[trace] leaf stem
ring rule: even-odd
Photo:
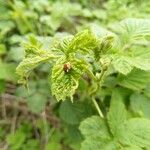
[[[95,99],[95,95],[100,88],[101,88],[102,82],[106,72],[107,72],[107,71],[106,67],[104,70],[103,66],[100,74],[100,75],[97,76],[96,83],[97,86],[96,87],[91,94],[92,96],[92,100],[101,118],[104,118],[104,116],[98,104]]]
[[[101,112],[100,108],[97,103],[94,97],[92,97],[92,100],[99,114],[101,118],[104,118],[102,111]]]

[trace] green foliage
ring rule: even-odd
[[[0,79],[5,79],[6,80],[15,82],[17,79],[17,75],[16,77],[15,71],[16,65],[13,63],[7,63],[9,64],[0,62],[0,71],[1,71],[0,75]]]
[[[104,120],[97,116],[93,116],[91,117],[86,119],[81,123],[80,128],[81,132],[85,137],[86,138],[84,142],[82,143],[81,150],[82,150],[99,149],[100,147],[105,150],[114,149],[115,149],[115,145],[114,145],[111,137],[109,133],[109,131],[106,125]]]
[[[40,50],[41,46],[41,43],[38,43],[34,37],[30,37],[30,42],[29,44],[25,44],[25,52],[26,52],[24,60],[23,60],[17,68],[16,71],[17,73],[20,77],[19,83],[21,83],[26,84],[26,80],[28,77],[31,71],[32,70],[40,64],[40,63],[49,61],[50,60],[55,58],[54,55],[50,54],[43,50]]]
[[[123,98],[120,94],[119,90],[115,90],[112,96],[112,100],[109,111],[107,115],[107,120],[103,119],[99,117],[92,117],[88,118],[81,123],[80,128],[81,131],[85,138],[85,140],[82,144],[82,145],[81,149],[85,150],[92,149],[92,148],[99,149],[100,147],[107,150],[112,149],[116,150],[121,149],[141,149],[143,148],[148,149],[149,147],[150,122],[148,119],[138,118],[127,118],[126,114],[126,110],[125,108],[122,100]]]
[[[83,73],[85,66],[84,62],[81,61],[73,58],[74,59],[70,58],[68,62],[66,58],[60,58],[53,67],[52,72],[52,90],[52,94],[55,95],[57,100],[64,100],[67,98],[65,97],[70,97],[72,101],[73,98],[74,97],[72,97],[75,92],[75,91],[78,87],[78,81],[81,76]],[[69,67],[67,69],[65,72],[65,67]]]
[[[24,150],[26,149],[33,150],[37,149],[39,146],[39,141],[34,139],[32,139],[31,129],[31,125],[28,123],[29,124],[25,123],[21,125],[18,130],[14,133],[9,134],[7,137],[7,142],[9,146],[10,149],[15,150],[20,150],[18,149]]]
[[[115,90],[117,91],[114,90],[112,94],[110,107],[109,110],[108,115],[107,117],[110,129],[113,135],[113,136],[118,137],[120,136],[120,132],[119,131],[121,127],[122,129],[122,125],[126,120],[126,112],[125,107],[123,103],[123,98],[121,94],[120,95],[119,91]]]
[[[131,103],[130,105],[133,112],[134,110],[135,113],[139,113],[138,114],[147,118],[150,118],[149,105],[150,105],[149,100],[149,98],[148,97],[143,95],[144,94],[133,93],[135,94],[131,95],[130,99]]]
[[[129,75],[122,77],[124,76],[120,76],[119,79],[119,84],[124,87],[134,90],[138,90],[136,91],[143,89],[150,81],[150,73],[149,71],[145,72],[147,71],[138,70],[134,69],[133,71],[128,74]]]
[[[25,150],[36,150],[40,149],[53,150],[69,149],[74,150],[133,150],[148,150],[150,146],[150,124],[149,119],[150,111],[149,107],[150,95],[150,19],[150,1],[132,0],[95,0],[91,1],[85,0],[21,0],[0,0],[0,119],[0,149]],[[17,84],[17,81],[25,86]]]
[[[76,125],[77,123],[77,125],[85,118],[91,115],[92,115],[93,110],[92,109],[90,105],[90,104],[83,102],[85,103],[81,102],[75,102],[77,101],[73,102],[73,103],[67,100],[65,102],[61,103],[60,109],[59,110],[60,118],[65,122],[72,125]]]

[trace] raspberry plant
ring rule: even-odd
[[[32,70],[42,63],[50,63],[52,67],[50,77],[51,90],[52,94],[57,100],[57,101],[70,99],[74,103],[73,99],[81,79],[86,80],[87,77],[90,81],[90,85],[87,91],[87,93],[94,105],[99,115],[86,118],[82,121],[79,128],[85,139],[81,147],[82,150],[89,150],[93,149],[97,150],[101,149],[106,150],[140,150],[144,149],[148,150],[150,146],[150,123],[149,119],[143,118],[141,112],[134,111],[138,113],[133,115],[129,112],[133,104],[125,104],[127,96],[124,90],[135,91],[137,95],[141,94],[141,90],[145,88],[150,81],[150,52],[149,48],[150,28],[150,21],[145,19],[138,19],[130,18],[124,20],[117,24],[110,26],[110,31],[97,26],[89,26],[75,35],[69,35],[58,40],[53,43],[50,50],[43,49],[42,42],[38,41],[35,36],[30,36],[29,41],[30,42],[24,43],[25,52],[25,56],[23,60],[16,69],[18,75],[20,76],[19,83],[23,84],[28,87],[27,81]],[[97,100],[97,97],[102,97],[102,94],[106,95],[110,93],[111,99],[109,103],[110,106],[104,106],[105,99],[101,98]],[[112,79],[113,83],[109,83],[110,79]],[[112,88],[108,88],[110,84]],[[100,104],[105,107],[102,108]]]

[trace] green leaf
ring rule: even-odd
[[[59,114],[61,119],[65,122],[69,124],[78,124],[85,118],[93,114],[92,113],[91,105],[88,105],[88,103],[79,102],[78,100],[78,102],[74,101],[73,104],[71,101],[65,100],[67,101],[62,102],[60,107],[59,110]]]
[[[115,56],[112,63],[116,71],[117,71],[125,75],[129,73],[130,71],[131,73],[132,68],[133,70],[132,63],[129,57],[123,56],[117,56],[116,58]]]
[[[132,94],[130,98],[130,106],[132,110],[133,111],[142,115],[144,116],[142,117],[145,117],[150,118],[150,108],[149,110],[150,106],[150,98],[147,97],[141,94],[135,93],[136,94]]]
[[[6,84],[4,80],[0,80],[0,94],[4,92],[5,92],[6,87],[5,83]]]
[[[144,88],[150,81],[150,72],[146,71],[144,71],[135,69],[133,70],[126,76],[120,76],[119,80],[119,84],[124,87],[134,90],[140,90]]]
[[[61,150],[61,138],[62,134],[61,136],[60,132],[56,132],[56,130],[51,136],[50,140],[49,141],[46,146],[45,150],[51,150],[49,149],[56,150]]]
[[[136,118],[132,118],[134,119],[129,119],[129,121],[127,121],[124,125],[123,134],[121,138],[120,137],[120,141],[124,144],[131,146],[135,145],[136,146],[143,148],[145,148],[149,149],[150,145],[150,135],[149,137],[150,133],[150,120],[146,119]]]
[[[132,146],[123,147],[119,150],[142,150],[140,147],[132,145]]]
[[[146,86],[144,90],[143,89],[143,93],[146,97],[150,98],[150,85]]]
[[[109,133],[107,126],[105,122],[102,118],[96,116],[92,116],[92,117],[85,119],[81,124],[79,128],[81,132],[84,136],[85,137],[85,141],[83,142],[81,146],[81,150],[89,150],[93,149],[95,150],[99,150],[100,148],[106,150],[116,150],[115,145],[112,141],[112,140]]]
[[[84,53],[90,53],[88,52],[96,48],[97,46],[98,48],[98,42],[99,42],[93,33],[88,29],[87,29],[85,30],[84,30],[76,34],[74,37],[70,42],[67,49],[67,52],[77,52],[75,51],[79,50]]]
[[[143,47],[137,48],[137,47],[133,49],[132,52],[132,59],[131,57],[132,61],[132,65],[137,68],[144,70],[150,70],[150,51],[148,47],[146,48],[147,47]]]
[[[107,138],[108,139],[102,139],[99,137],[91,137],[93,138],[88,138],[84,141],[82,142],[81,146],[81,150],[93,150],[91,149],[97,150],[101,150],[99,149],[106,150],[117,150],[115,143],[111,140]]]
[[[119,91],[120,90],[115,89],[117,90],[113,90],[111,101],[110,107],[107,117],[109,126],[111,131],[113,135],[113,136],[118,137],[119,137],[121,133],[120,132],[121,127],[122,129],[122,125],[126,120],[126,112],[125,107],[123,101],[123,97]]]
[[[146,19],[142,19],[128,18],[130,19],[125,19],[122,21],[120,23],[116,28],[118,33],[120,34],[120,37],[122,41],[124,44],[128,44],[135,43],[135,41],[140,40],[146,36],[150,36],[150,20]]]
[[[57,58],[54,55],[45,50],[41,50],[42,45],[41,42],[38,41],[34,36],[30,36],[29,38],[29,42],[25,43],[23,43],[25,50],[25,57],[21,63],[20,63],[16,69],[16,73],[20,76],[19,83],[26,84],[26,80],[29,76],[31,71],[35,68],[40,64],[44,62],[47,62],[52,59]]]
[[[97,116],[93,116],[91,117],[90,117],[86,119],[83,121],[82,122],[80,125],[80,126],[79,130],[80,129],[82,134],[86,137],[89,138],[87,137],[94,136],[98,136],[102,138],[106,138],[110,136],[109,131],[108,133],[108,129],[104,120]]]
[[[46,96],[39,93],[35,93],[35,94],[30,96],[29,98],[28,96],[27,102],[29,109],[31,109],[33,112],[38,113],[43,111],[46,105],[47,99],[47,97]]]
[[[13,63],[1,63],[0,61],[0,79],[4,79],[4,80],[16,82],[17,81],[17,77],[15,73],[15,71],[16,65]]]
[[[0,55],[2,55],[6,53],[6,46],[4,44],[0,44]]]
[[[124,53],[113,56],[113,59],[112,64],[117,71],[125,75],[129,73],[133,68],[133,67],[143,70],[147,71],[150,70],[150,52],[149,48],[143,47],[132,47],[132,50],[130,51],[125,51]]]
[[[46,54],[46,51],[45,54],[39,55],[41,56],[37,56],[30,58],[26,58],[20,63],[16,69],[16,73],[20,76],[20,78],[18,82],[24,84],[26,84],[26,80],[29,76],[31,71],[35,68],[41,63],[46,62],[49,60],[54,58],[54,56],[52,55]]]
[[[29,150],[35,150],[39,148],[40,146],[40,142],[36,139],[29,139],[26,143],[22,145],[21,149],[24,150],[28,149]]]
[[[69,61],[67,61],[65,57],[63,57],[59,59],[53,67],[52,72],[51,80],[52,84],[52,93],[56,98],[58,101],[61,100],[66,100],[67,97],[71,98],[71,101],[73,98],[73,94],[74,96],[75,91],[78,87],[78,81],[81,76],[84,72],[84,68],[88,67],[81,61],[76,59],[72,59]]]
[[[19,130],[18,130],[14,133],[16,134],[11,134],[7,135],[7,142],[12,150],[17,150],[21,148],[23,143],[24,143],[26,138],[26,134],[23,132]]]

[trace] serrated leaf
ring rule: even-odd
[[[81,150],[89,150],[93,149],[95,150],[99,150],[100,148],[104,150],[116,150],[116,147],[111,138],[106,124],[104,120],[101,118],[96,116],[92,116],[92,117],[85,119],[81,124],[79,128],[81,132],[84,136],[85,137],[85,141],[83,142],[81,146]]]
[[[131,146],[133,145],[143,148],[147,148],[147,150],[150,146],[150,135],[149,137],[150,133],[150,120],[146,119],[139,118],[135,118],[133,119],[129,119],[124,125],[123,134],[121,139],[120,137],[120,141],[124,144]]]
[[[150,81],[150,72],[146,71],[144,71],[135,69],[133,70],[126,76],[120,76],[119,80],[119,84],[124,87],[134,90],[140,90],[144,88]]]
[[[76,34],[72,40],[70,42],[68,46],[67,50],[69,53],[72,52],[76,52],[77,50],[81,50],[79,51],[86,53],[84,52],[89,53],[89,51],[95,49],[97,46],[98,48],[98,41],[94,34],[88,29],[87,29],[85,30],[84,30]]]
[[[118,91],[117,89],[113,91],[111,101],[110,107],[107,117],[109,126],[112,133],[115,137],[119,137],[121,133],[120,132],[121,127],[122,129],[122,125],[126,120],[126,112],[125,107],[123,101],[123,97],[119,91],[119,89]]]
[[[145,117],[150,118],[150,98],[147,97],[141,94],[134,93],[136,94],[132,94],[130,98],[130,106],[132,110],[133,111],[142,115],[144,116],[142,117]]]
[[[47,61],[54,58],[54,56],[46,53],[45,51],[45,54],[41,54],[40,56],[35,56],[30,58],[26,58],[20,63],[16,69],[16,73],[20,76],[20,78],[18,82],[22,84],[26,84],[26,80],[29,76],[31,71],[35,68],[40,64],[44,62],[48,62]]]
[[[29,76],[30,72],[40,64],[44,62],[48,62],[50,60],[55,58],[55,56],[47,51],[45,50],[43,50],[39,49],[42,47],[42,43],[37,40],[34,36],[30,36],[29,38],[29,42],[27,43],[23,43],[25,50],[25,57],[21,63],[20,63],[16,69],[16,73],[20,76],[20,78],[18,82],[24,84],[26,84],[26,80]]]
[[[67,61],[65,57],[63,57],[59,59],[53,67],[52,72],[51,80],[52,84],[52,93],[56,98],[58,101],[61,100],[66,100],[67,97],[71,98],[72,101],[73,97],[73,96],[78,86],[78,81],[81,76],[84,72],[84,68],[86,67],[83,61],[73,59],[69,61]],[[68,67],[70,68],[67,68]]]
[[[147,48],[145,47],[141,47],[139,48],[134,48],[132,51],[132,65],[137,68],[144,70],[150,70],[150,51],[148,47]]]
[[[117,56],[119,57],[114,57],[114,58],[112,63],[116,71],[117,71],[125,75],[126,75],[133,69],[132,64],[132,63],[129,57],[123,56]]]
[[[93,138],[88,138],[84,141],[82,142],[81,146],[81,150],[101,150],[99,149],[106,150],[117,150],[115,143],[111,140],[109,139],[102,139],[98,137],[91,137]]]
[[[88,138],[88,137],[93,136],[100,136],[102,138],[109,137],[110,135],[108,131],[108,129],[104,120],[97,116],[94,116],[90,117],[86,119],[81,123],[79,128],[81,132],[84,136]]]
[[[119,26],[117,26],[117,29],[116,27],[118,33],[121,34],[121,39],[124,44],[134,43],[136,40],[140,40],[141,39],[145,36],[150,36],[150,20],[148,19],[140,19],[130,18],[128,19],[124,19],[124,20],[120,22]]]
[[[92,110],[90,106],[90,104],[89,106],[86,102],[86,104],[82,102],[78,102],[74,101],[73,104],[71,101],[65,100],[67,101],[62,102],[60,107],[59,110],[59,115],[62,120],[67,123],[70,124],[75,125],[73,124],[78,124],[85,118],[91,115],[92,115]]]
[[[150,52],[149,48],[141,47],[140,48],[134,47],[131,51],[127,52],[129,51],[124,52],[124,54],[119,54],[115,56],[113,56],[113,59],[112,64],[117,71],[125,75],[129,73],[134,67],[139,69],[147,71],[150,70]],[[127,56],[124,56],[125,55]]]

